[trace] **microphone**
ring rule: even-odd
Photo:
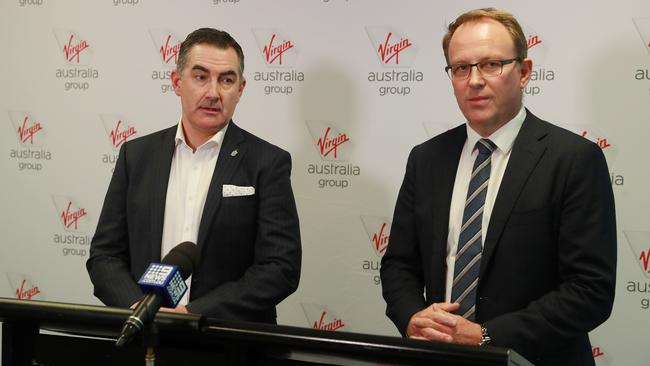
[[[194,243],[187,241],[176,246],[162,259],[161,263],[151,263],[138,282],[141,288],[146,294],[123,325],[120,335],[116,343],[116,347],[121,347],[132,339],[135,334],[143,329],[153,318],[161,306],[174,308],[187,290],[187,286],[184,281],[192,274],[198,263],[199,255],[198,247]]]

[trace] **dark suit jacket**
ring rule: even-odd
[[[513,348],[537,365],[594,365],[588,333],[608,318],[613,304],[616,274],[616,235],[614,202],[608,170],[603,153],[595,144],[575,134],[541,120],[529,112],[517,137],[493,207],[483,251],[477,295],[476,321],[485,325],[496,346]],[[412,149],[394,213],[390,241],[381,266],[381,278],[388,315],[403,335],[412,315],[434,302],[444,302],[450,202],[458,163],[466,136],[466,127],[462,125],[435,137]]]
[[[200,262],[192,277],[190,298],[187,307],[190,312],[226,319],[268,322],[276,322],[275,306],[297,288],[300,274],[301,250],[298,217],[290,182],[291,158],[287,152],[258,138],[238,127],[231,121],[225,135],[208,193],[199,229],[197,244],[200,250]],[[87,266],[96,296],[107,305],[129,307],[143,296],[136,282],[151,262],[159,262],[161,258],[161,244],[166,194],[175,142],[176,126],[125,143],[121,148],[92,243]],[[256,187],[254,196],[222,197],[223,184]]]

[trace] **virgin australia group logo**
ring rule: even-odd
[[[298,50],[294,38],[277,28],[257,28],[252,30],[262,58],[266,65],[272,71],[256,71],[253,76],[253,80],[257,82],[269,82],[263,85],[263,91],[265,95],[288,95],[294,92],[295,83],[304,81],[304,73],[299,71],[295,70],[298,58]]]
[[[88,40],[84,37],[78,35],[78,33],[69,30],[57,29],[54,32],[60,48],[66,61],[70,65],[87,65],[92,57],[93,51]]]
[[[19,111],[10,111],[9,116],[13,126],[14,130],[17,134],[19,144],[23,146],[42,146],[44,142],[46,133],[41,122],[31,116],[27,112]]]
[[[523,23],[522,27],[526,37],[528,51],[528,55],[533,61],[534,66],[540,65],[544,65],[549,51],[549,42],[547,38],[541,33],[536,29],[532,27],[527,23]]]
[[[62,225],[64,230],[72,232],[83,232],[88,230],[88,218],[86,209],[75,203],[72,198],[65,196],[53,196],[54,204],[58,214],[59,219]]]
[[[122,144],[137,134],[137,130],[133,123],[127,121],[127,120],[124,116],[117,114],[100,114],[100,119],[101,119],[109,141],[114,151],[118,152]]]
[[[361,219],[370,242],[371,248],[377,257],[381,258],[385,252],[387,248],[390,235],[391,220],[385,217],[371,216],[363,216],[362,214]]]
[[[366,31],[375,55],[383,71],[370,71],[368,74],[368,81],[372,83],[381,83],[378,89],[379,96],[401,95],[402,96],[409,95],[412,91],[414,83],[423,81],[424,74],[416,70],[414,66],[417,54],[417,49],[413,40],[405,34],[391,27],[381,26],[367,26]]]
[[[352,177],[360,175],[360,168],[349,162],[351,157],[352,145],[351,137],[344,131],[339,128],[329,121],[325,121],[311,120],[306,122],[310,134],[312,139],[312,144],[315,148],[317,153],[320,158],[320,162],[309,164],[306,172],[310,175],[316,175],[319,177],[318,182],[318,188],[337,188],[344,189],[350,187]]]
[[[18,142],[18,148],[11,148],[9,156],[17,161],[19,171],[41,171],[44,166],[44,162],[51,160],[52,156],[44,147],[46,136],[46,131],[44,125],[40,119],[34,117],[28,113],[23,111],[9,111],[9,117],[13,129],[16,134]]]
[[[530,84],[525,87],[523,91],[527,96],[533,97],[543,93],[549,82],[553,82],[556,76],[556,72],[553,68],[546,64],[546,59],[550,48],[548,40],[544,35],[526,24],[522,24],[527,39],[528,55],[533,61],[533,68],[531,72]]]
[[[367,26],[366,31],[369,37],[374,50],[382,66],[391,67],[412,67],[416,57],[416,49],[413,42],[409,37],[393,28],[381,26]]]
[[[641,296],[640,303],[642,309],[646,310],[650,308],[650,298],[647,297],[650,290],[650,283],[648,282],[650,279],[650,232],[644,231],[623,231],[632,253],[632,255],[634,260],[643,274],[645,281],[642,282],[633,280],[628,280],[626,284],[626,289],[628,293],[636,293]]]
[[[90,85],[89,79],[97,79],[99,76],[98,70],[89,67],[93,57],[94,49],[92,43],[87,38],[76,31],[65,29],[54,29],[54,34],[59,46],[59,49],[68,67],[62,68],[56,70],[56,77],[60,79],[66,79],[63,86],[65,91],[71,91],[75,90],[84,91],[89,89]]]
[[[137,131],[134,126],[123,123],[124,118],[119,117],[111,119],[115,121],[110,130],[108,128],[109,126],[105,125],[111,144],[116,151],[119,150],[120,146],[125,142],[131,137],[135,135]]]
[[[577,124],[577,125],[566,126],[568,129],[577,134],[595,143],[601,150],[608,155],[617,150],[617,147],[602,129],[596,126],[590,125]]]
[[[100,118],[108,139],[107,139],[112,148],[112,153],[102,154],[102,163],[114,165],[117,161],[119,149],[127,141],[133,138],[138,132],[134,124],[128,121],[124,116],[117,114],[100,114]]]
[[[314,142],[318,153],[322,160],[335,161],[347,161],[349,158],[350,137],[346,133],[342,132],[329,121],[307,121],[307,126]]]
[[[335,331],[340,330],[346,327],[346,324],[342,318],[328,307],[322,305],[302,303],[301,305],[310,328],[331,331]]]
[[[43,300],[44,298],[43,294],[39,286],[35,284],[33,280],[27,275],[20,273],[13,273],[9,272],[11,273],[6,273],[6,275],[13,293],[13,297],[17,299],[24,300]]]
[[[625,236],[633,253],[636,262],[646,278],[650,278],[650,232],[640,231],[624,231]]]
[[[567,126],[568,129],[596,144],[603,152],[606,156],[611,169],[616,164],[613,164],[617,159],[620,152],[619,146],[609,138],[607,133],[606,133],[596,126],[578,125]],[[624,186],[625,182],[624,176],[618,172],[614,172],[610,171],[610,178],[612,186],[617,187]]]
[[[174,31],[164,28],[154,28],[148,30],[153,43],[153,49],[155,50],[157,57],[161,64],[162,69],[153,69],[151,75],[151,79],[157,81],[161,81],[160,90],[163,94],[173,91],[173,88],[171,82],[171,73],[177,64],[182,41],[176,34]]]
[[[385,217],[366,215],[362,215],[361,220],[366,233],[368,237],[368,241],[375,256],[362,259],[362,271],[368,273],[371,277],[372,281],[374,285],[380,285],[381,281],[379,273],[380,267],[380,261],[388,247],[390,236],[390,230],[392,223],[390,219]]]
[[[79,204],[76,200],[69,196],[53,195],[52,197],[58,219],[64,231],[53,234],[53,243],[57,245],[61,245],[63,256],[76,256],[85,257],[87,254],[87,248],[91,240],[88,234],[90,230],[90,219],[87,211],[85,207]]]
[[[297,49],[293,40],[288,36],[284,34],[281,30],[274,28],[258,28],[252,30],[254,36],[259,49],[267,66],[272,67],[291,67],[295,66],[298,55]]]
[[[155,49],[158,53],[159,59],[164,67],[173,68],[177,65],[181,44],[181,40],[171,30],[162,28],[149,29],[149,32]]]

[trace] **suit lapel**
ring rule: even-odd
[[[460,158],[467,136],[465,125],[462,125],[450,131],[451,137],[445,141],[445,146],[440,150],[444,152],[444,156],[439,157],[439,163],[430,165],[432,170],[429,173],[430,180],[433,184],[432,194],[434,198],[433,202],[434,228],[434,237],[445,242],[445,249],[449,227],[449,215],[453,190]],[[434,157],[432,159],[438,158]]]
[[[425,181],[430,186],[432,200],[430,204],[431,210],[430,220],[433,230],[425,228],[425,233],[431,233],[423,235],[425,243],[431,243],[428,250],[432,258],[431,262],[429,278],[433,279],[427,300],[431,302],[439,302],[444,300],[446,271],[447,241],[449,230],[449,216],[451,201],[459,160],[467,137],[466,124],[449,131],[450,136],[443,143],[440,156],[424,157],[434,162],[429,167]],[[426,258],[430,256],[425,253]]]
[[[242,130],[231,120],[227,129],[210,184],[199,228],[197,244],[201,248],[206,239],[212,223],[222,200],[222,187],[224,183],[230,181],[237,167],[243,158],[246,152],[244,141],[245,139]]]
[[[527,116],[516,139],[492,210],[487,235],[485,239],[481,263],[480,277],[484,274],[503,232],[504,228],[521,193],[529,177],[546,150],[546,142],[544,138],[547,134],[539,119],[527,110]]]
[[[177,126],[167,129],[160,137],[160,140],[155,141],[156,146],[152,149],[154,156],[160,157],[154,160],[152,171],[151,194],[151,248],[152,258],[161,258],[161,248],[163,227],[164,213],[166,202],[166,194],[169,180],[172,158],[174,153],[175,147],[174,139]]]

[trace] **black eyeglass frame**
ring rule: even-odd
[[[487,60],[472,64],[463,64],[447,65],[445,68],[445,72],[451,80],[454,80],[453,74],[449,71],[455,66],[465,66],[469,67],[469,71],[466,77],[462,78],[458,78],[455,80],[464,80],[468,79],[471,74],[471,70],[473,67],[477,67],[477,69],[481,74],[482,76],[487,77],[495,77],[500,76],[503,72],[503,66],[510,64],[514,62],[520,62],[524,60],[520,57],[515,57],[515,58],[503,60]],[[489,63],[491,62],[497,62],[501,64],[501,68],[499,73],[495,75],[484,75],[478,65]]]

